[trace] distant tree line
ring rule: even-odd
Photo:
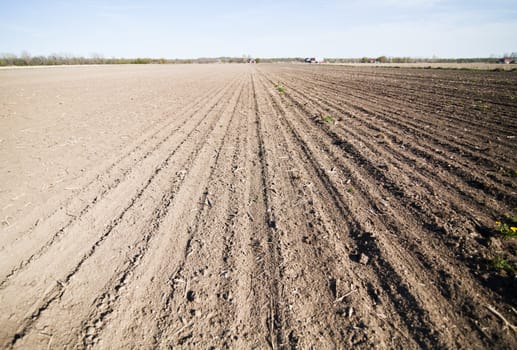
[[[112,64],[195,64],[218,63],[247,63],[251,61],[258,63],[304,63],[305,57],[279,58],[256,58],[252,60],[250,56],[234,57],[200,58],[190,59],[145,58],[106,58],[96,55],[92,57],[78,57],[54,54],[47,56],[32,56],[26,52],[20,55],[8,54],[0,54],[0,66],[16,66],[71,65]],[[493,56],[486,58],[457,58],[453,59],[443,58],[423,58],[401,57],[392,57],[382,56],[378,57],[346,58],[324,58],[327,63],[366,63],[370,62],[387,63],[497,63],[499,57]],[[514,57],[517,53],[513,53],[508,55]]]
[[[145,58],[114,58],[92,57],[70,57],[57,55],[41,56],[18,56],[10,54],[0,55],[0,66],[41,66],[64,65],[80,65],[103,64],[163,64],[186,63],[193,63],[192,60],[186,59]]]
[[[497,63],[499,57],[494,57],[466,58],[424,58],[402,57],[396,57],[381,56],[377,57],[372,57],[350,58],[327,58],[325,62],[334,63],[369,63],[373,62],[380,63]]]
[[[200,64],[213,63],[247,63],[250,59],[246,57],[229,57],[207,58],[183,59],[149,58],[106,58],[98,56],[92,57],[81,57],[57,55],[41,56],[32,56],[28,54],[23,54],[19,56],[12,54],[0,54],[0,66],[41,66],[64,65],[80,65],[103,64],[191,64],[196,63]],[[258,63],[260,59],[254,60]]]

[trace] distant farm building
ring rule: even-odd
[[[307,63],[324,63],[324,58],[315,57],[311,57],[309,58],[305,58],[304,62]]]
[[[511,64],[515,63],[514,59],[511,57],[506,57],[499,59],[497,63],[502,64]]]

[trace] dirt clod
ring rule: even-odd
[[[190,302],[193,302],[194,301],[196,296],[195,292],[190,290],[191,291],[187,291],[186,295],[186,299]]]

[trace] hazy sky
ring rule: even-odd
[[[517,0],[344,0],[312,1],[298,0],[204,1],[186,0],[182,1],[134,0],[114,1],[0,0],[0,53],[21,53],[24,49],[34,55],[47,55],[53,53],[89,56],[96,53],[106,57],[159,57],[176,58],[250,55],[260,57],[320,56],[325,57],[398,56],[429,57],[478,57],[517,51]]]

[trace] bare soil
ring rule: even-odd
[[[517,64],[509,64],[487,63],[478,62],[464,63],[450,63],[428,62],[420,62],[416,63],[344,63],[340,65],[366,67],[387,68],[385,67],[402,68],[448,69],[471,70],[492,70],[496,71],[503,70],[517,70]]]
[[[517,347],[516,240],[501,236],[494,221],[517,215],[517,73],[300,65],[153,65],[0,70],[0,349],[94,348],[103,349],[151,348],[396,349],[428,348],[511,349]],[[505,259],[506,268],[495,264],[493,258]]]

